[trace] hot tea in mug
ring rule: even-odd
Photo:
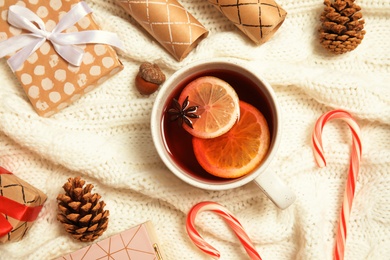
[[[281,208],[286,208],[295,200],[295,196],[290,190],[276,175],[265,170],[276,153],[280,140],[280,122],[279,110],[275,95],[271,87],[249,68],[240,62],[228,59],[211,60],[195,62],[177,71],[162,85],[153,107],[151,119],[151,130],[154,143],[161,158],[165,164],[177,177],[194,186],[205,189],[216,190],[235,188],[254,180],[272,201]],[[227,82],[238,95],[239,100],[250,104],[262,113],[268,124],[270,140],[268,151],[261,163],[252,171],[238,178],[221,178],[207,172],[199,163],[194,153],[192,140],[193,136],[171,119],[168,110],[173,107],[173,99],[178,99],[184,88],[191,82],[205,76],[212,76]]]

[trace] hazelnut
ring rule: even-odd
[[[159,85],[151,82],[149,82],[142,78],[141,73],[138,73],[135,79],[135,85],[139,92],[144,95],[149,95],[153,93],[158,89]]]
[[[139,71],[135,79],[135,85],[139,92],[144,95],[149,95],[155,92],[158,88],[160,84],[162,84],[165,80],[165,76],[164,74],[158,66],[158,65],[147,62],[140,64],[140,66]]]

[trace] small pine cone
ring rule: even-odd
[[[361,8],[353,2],[356,0],[324,0],[324,5],[326,6],[323,11],[320,18],[322,25],[319,31],[320,42],[324,48],[336,54],[342,54],[353,50],[360,44],[363,39],[365,34],[364,27],[364,19],[362,19],[362,13],[360,12]]]
[[[74,178],[69,178],[67,183],[62,186],[66,193],[57,195],[58,207],[58,211],[57,220],[62,223],[66,231],[72,235],[72,237],[79,241],[86,242],[92,241],[96,239],[107,229],[108,221],[109,211],[104,209],[105,204],[104,201],[99,201],[101,197],[98,193],[90,193],[94,186],[90,184],[85,185],[85,181],[78,177]]]

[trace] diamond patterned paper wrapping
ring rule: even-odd
[[[115,0],[129,14],[151,35],[172,55],[178,60],[180,61],[186,57],[198,44],[198,43],[208,35],[208,30],[188,12],[185,9],[180,3],[174,0],[150,0],[146,1],[132,0]]]
[[[285,10],[273,0],[230,0],[208,0],[213,5],[232,22],[246,35],[253,41],[258,44],[262,44],[270,39],[282,24],[287,14]]]
[[[91,260],[102,259],[125,260],[133,260],[137,259],[148,260],[164,260],[160,245],[157,239],[152,222],[148,221],[144,223],[129,229],[119,234],[115,235],[74,252],[55,259],[58,260]]]
[[[35,214],[40,211],[40,206],[42,206],[48,197],[44,193],[26,182],[12,174],[4,174],[9,172],[4,169],[0,167],[0,197],[5,198],[31,208],[36,207],[38,208]],[[0,244],[9,241],[17,241],[23,238],[27,232],[33,224],[33,221],[28,221],[20,220],[13,218],[2,212],[1,208],[5,208],[6,210],[13,211],[15,210],[14,206],[5,205],[7,201],[2,201],[0,207],[0,217],[4,217],[11,225],[12,229],[9,233],[3,236],[0,236]],[[26,213],[23,214],[25,217]]]
[[[77,67],[70,64],[66,61],[55,51],[51,42],[47,41],[28,58],[21,67],[16,70],[15,74],[27,95],[34,108],[40,116],[47,117],[59,111],[99,85],[112,76],[123,69],[122,63],[120,62],[114,49],[110,46],[102,44],[92,44],[76,45],[85,51],[81,66]],[[9,0],[5,1],[0,1],[0,42],[6,40],[11,37],[23,34],[22,30],[11,26],[7,21],[7,14],[11,5],[19,5],[28,8],[39,16],[45,24],[46,28],[50,30],[55,27],[64,14],[68,12],[80,0],[54,0],[50,1],[44,0]],[[93,15],[89,14],[80,20],[73,26],[66,30],[67,33],[88,30],[99,30],[98,26],[93,19]]]

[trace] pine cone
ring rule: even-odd
[[[67,183],[64,184],[63,187],[66,193],[57,195],[58,206],[59,212],[56,219],[62,223],[66,231],[72,235],[72,237],[80,241],[87,242],[95,240],[107,229],[108,221],[109,211],[104,209],[105,204],[104,201],[99,201],[101,197],[98,193],[91,194],[91,190],[95,187],[91,184],[87,184],[84,188],[85,181],[78,177],[74,178],[69,178]]]
[[[319,31],[320,35],[320,42],[324,48],[336,54],[341,54],[355,49],[361,42],[365,35],[364,26],[364,19],[360,19],[362,18],[361,8],[353,2],[356,0],[325,0],[324,3],[325,7],[320,19],[322,23],[322,27]]]

